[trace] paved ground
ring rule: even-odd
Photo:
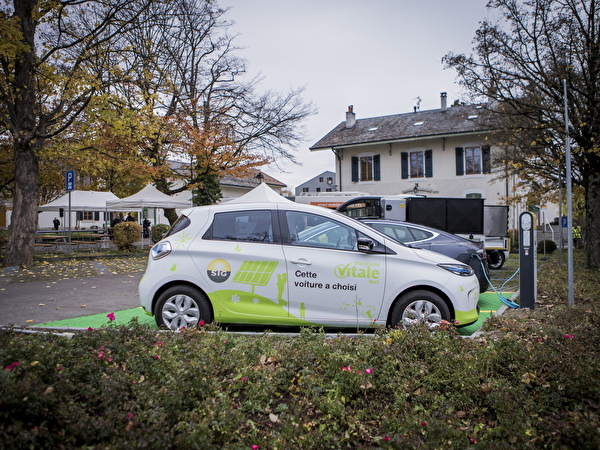
[[[64,319],[132,308],[139,307],[138,285],[143,273],[139,273],[132,275],[124,275],[104,274],[96,276],[55,281],[47,281],[10,284],[0,281],[0,325],[30,326],[36,324]]]

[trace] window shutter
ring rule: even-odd
[[[482,146],[482,171],[485,175],[491,173],[491,163],[490,146]]]
[[[426,150],[425,153],[425,177],[433,177],[432,160],[432,150]]]
[[[83,212],[81,211],[77,211],[76,216],[76,220],[81,221],[83,220]]]
[[[359,166],[358,157],[354,156],[351,158],[351,162],[352,168],[351,167],[352,175],[352,182],[358,182],[359,180]]]
[[[374,174],[374,180],[379,182],[381,178],[380,173],[380,155],[378,154],[373,156]]]
[[[463,148],[461,147],[456,147],[455,151],[456,153],[456,176],[460,176],[464,175],[464,167]]]
[[[94,214],[94,219],[95,221],[99,221],[100,219],[100,213],[99,211],[95,211]]]
[[[401,155],[401,178],[404,179],[408,179],[408,153],[406,152],[402,152]]]

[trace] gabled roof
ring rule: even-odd
[[[419,138],[437,137],[491,131],[492,128],[479,117],[484,111],[481,106],[472,105],[448,107],[444,112],[440,109],[361,119],[357,119],[355,125],[351,128],[346,128],[346,121],[342,122],[335,128],[310,148],[310,150],[316,150],[364,144],[381,143]]]
[[[225,186],[242,187],[253,187],[257,186],[259,182],[256,176],[260,173],[262,173],[264,181],[266,184],[280,188],[284,188],[288,186],[269,175],[259,170],[255,169],[250,169],[250,176],[240,177],[233,176],[225,174],[220,180],[220,184]]]

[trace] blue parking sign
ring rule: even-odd
[[[567,228],[568,223],[567,218],[566,216],[562,216],[562,226],[563,228]]]
[[[67,192],[72,191],[75,189],[75,176],[74,178],[75,172],[73,171],[67,171],[66,174],[66,190]]]

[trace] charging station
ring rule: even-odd
[[[520,295],[520,308],[535,309],[537,286],[537,245],[535,220],[535,216],[530,212],[522,212],[519,217],[519,268],[520,278],[519,283]]]

